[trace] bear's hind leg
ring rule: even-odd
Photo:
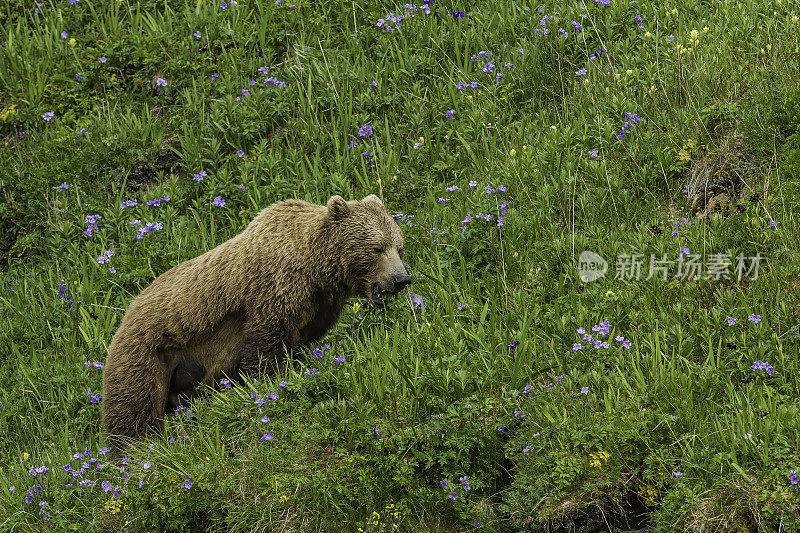
[[[165,413],[173,413],[181,404],[182,400],[188,400],[196,396],[188,393],[194,390],[201,382],[206,375],[206,368],[198,362],[194,356],[189,354],[179,363],[173,372],[170,382],[165,409]]]
[[[143,354],[134,359],[126,353],[120,362],[113,345],[104,368],[102,422],[104,434],[109,445],[115,452],[121,451],[132,441],[148,433],[159,434],[163,428],[163,414],[167,397],[170,369],[157,357],[152,354]]]

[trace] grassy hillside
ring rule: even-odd
[[[800,531],[800,349],[798,301],[800,290],[800,8],[787,0],[541,3],[512,0],[404,5],[383,2],[214,0],[7,0],[0,9],[0,448],[0,531],[30,531],[510,531],[603,530]],[[358,198],[379,194],[406,234],[406,260],[418,279],[385,309],[354,300],[335,329],[279,375],[211,392],[167,419],[164,438],[147,441],[120,464],[107,461],[100,433],[102,363],[129,301],[160,273],[229,239],[270,203],[292,197],[324,204],[332,194]]]

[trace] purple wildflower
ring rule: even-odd
[[[370,124],[363,124],[360,128],[357,134],[361,137],[371,137],[373,134],[373,130]]]
[[[755,371],[758,370],[764,370],[767,374],[771,376],[775,372],[773,366],[767,362],[763,362],[759,360],[755,360],[751,368]]]

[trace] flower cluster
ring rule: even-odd
[[[373,130],[370,124],[364,124],[359,128],[358,135],[360,137],[371,137],[373,134]]]
[[[84,364],[86,368],[94,367],[94,368],[98,369],[102,369],[104,365],[102,361],[90,361],[86,360]]]
[[[466,475],[459,477],[459,481],[464,491],[465,492],[470,492],[471,488],[470,484]],[[449,490],[449,482],[447,479],[443,479],[438,483],[440,483],[440,487],[446,491]],[[458,497],[458,493],[454,490],[450,490],[448,497],[451,500],[456,500]]]
[[[112,256],[116,255],[115,254],[113,250],[106,250],[104,253],[97,258],[97,262],[100,264],[107,264]]]
[[[129,199],[131,200],[122,201],[120,204],[120,209],[123,210],[128,207],[133,207],[138,205],[138,203],[136,199]]]
[[[694,226],[694,224],[693,220],[690,220],[686,218],[683,218],[682,221],[676,221],[674,225],[674,228],[671,234],[672,237],[676,237],[678,236],[678,232],[677,230],[682,226]]]
[[[478,87],[478,82],[476,81],[471,81],[473,82],[466,83],[462,82],[458,82],[456,85],[456,89],[460,91],[467,89],[477,89]]]
[[[91,237],[93,232],[97,230],[98,228],[96,224],[97,221],[103,217],[100,215],[86,215],[85,222],[87,225],[87,229],[83,233],[84,236]]]
[[[591,343],[593,344],[595,349],[609,349],[611,344],[607,341],[603,341],[595,338],[582,327],[577,328],[577,333],[581,335],[584,342]],[[610,323],[607,319],[599,324],[592,327],[592,331],[602,337],[604,337],[610,333]],[[620,343],[624,349],[631,349],[631,341],[622,336],[616,336],[614,340]],[[572,351],[578,351],[584,348],[580,342],[573,344]]]
[[[58,287],[58,292],[57,299],[66,299],[69,303],[69,307],[71,307],[73,303],[73,297],[67,294],[67,281],[62,280],[62,283]]]
[[[287,83],[284,81],[278,80],[276,77],[272,76],[264,79],[265,82],[267,87],[269,87],[271,83],[273,87],[286,87]]]
[[[763,370],[770,376],[775,373],[773,366],[769,363],[758,360],[756,360],[751,367],[753,371]]]
[[[600,56],[605,53],[607,54],[606,50],[600,47],[597,47],[595,52],[593,52],[589,57],[589,61],[593,61]]]
[[[798,472],[796,469],[791,469],[788,474],[787,476],[789,481],[791,485],[793,485],[797,486],[798,485],[798,481],[800,481],[797,476]],[[798,489],[800,489],[800,486],[798,486]]]
[[[551,16],[545,15],[539,20],[539,24],[543,28],[536,28],[534,31],[535,34],[545,35],[549,35],[549,29],[546,27],[548,20],[553,20],[555,16],[549,15]]]
[[[95,404],[99,402],[102,398],[102,394],[100,393],[96,393],[96,394],[91,391],[90,391],[86,394],[88,395],[90,399],[90,403]]]
[[[504,227],[504,220],[507,215],[507,207],[514,204],[516,202],[506,201],[500,205],[501,214],[496,218],[496,227]],[[495,218],[492,214],[480,212],[474,216],[475,219],[482,219],[488,222],[494,222]],[[466,232],[466,225],[472,221],[473,219],[473,215],[467,214],[465,218],[461,221],[462,235]]]
[[[31,467],[29,470],[29,476],[34,477],[38,476],[38,475],[46,473],[50,471],[49,467],[43,466],[39,466],[41,467],[35,467],[37,468]]]
[[[144,236],[154,231],[159,231],[163,228],[163,224],[160,222],[148,222],[137,229],[137,240],[140,240],[144,238]],[[140,225],[141,221],[137,220],[131,221],[131,225]]]
[[[198,173],[193,174],[193,180],[198,182],[203,180],[207,175],[206,171],[202,170]]]
[[[331,349],[330,345],[326,343],[327,344],[324,344],[323,348],[315,348],[312,352],[312,354],[316,356],[317,358],[321,358],[325,355],[324,354],[323,350],[330,351]]]
[[[147,201],[146,204],[148,206],[160,206],[162,202],[168,202],[170,199],[170,197],[166,195],[161,197]]]
[[[255,391],[251,393],[251,398],[253,398],[254,402],[257,406],[262,407],[265,405],[267,400],[276,401],[280,398],[278,392],[273,392],[267,395],[265,399],[261,399]]]
[[[477,54],[473,54],[471,57],[472,62],[483,61],[485,62],[481,68],[481,72],[485,74],[494,74],[496,82],[505,75],[498,70],[497,71],[497,66],[489,60],[490,56],[488,52],[484,51],[481,51]],[[462,90],[464,87],[473,88],[477,88],[477,82],[472,82],[466,86],[462,83],[457,84],[458,90]],[[513,68],[514,64],[509,62],[505,62],[502,67],[505,69]]]
[[[619,140],[625,138],[625,133],[628,128],[633,125],[642,121],[643,120],[634,113],[628,113],[626,112],[624,116],[626,121],[623,125],[622,132],[615,137]]]
[[[375,26],[379,28],[383,28],[388,34],[399,28],[402,21],[407,18],[412,18],[416,13],[416,11],[421,9],[425,14],[430,14],[429,0],[424,0],[423,4],[420,6],[406,3],[403,7],[404,10],[402,14],[396,14],[391,12],[385,17],[378,20]]]
[[[763,316],[755,314],[752,314],[748,316],[747,320],[756,324],[762,321]],[[737,322],[737,318],[729,316],[726,317],[726,322],[728,326],[734,326]]]
[[[397,213],[391,216],[395,221],[404,222],[409,226],[407,227],[413,227],[414,219],[414,215],[401,213]]]
[[[594,467],[598,467],[598,468],[602,466],[603,462],[607,461],[610,457],[609,453],[605,451],[600,451],[596,452],[589,453],[590,462],[590,466]]]
[[[411,303],[412,309],[417,310],[424,310],[427,305],[427,301],[422,297],[412,292],[411,292],[406,295],[406,299]]]

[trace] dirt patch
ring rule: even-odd
[[[683,187],[683,192],[690,202],[690,213],[700,218],[706,218],[715,213],[728,215],[741,210],[747,195],[752,193],[753,181],[760,168],[756,157],[747,150],[740,132],[735,131],[720,140],[719,146],[710,153],[693,161],[688,171],[688,178]]]
[[[129,171],[123,167],[121,170],[123,175],[128,172],[128,185],[134,189],[141,189],[148,188],[160,182],[160,176],[170,174],[179,161],[179,156],[166,144],[161,146],[153,161],[143,161],[136,164]]]
[[[564,501],[557,510],[558,518],[552,518],[543,525],[544,532],[573,532],[577,533],[614,532],[618,533],[629,532],[641,532],[650,531],[650,511],[640,496],[632,492],[613,502],[592,502],[594,503]]]

